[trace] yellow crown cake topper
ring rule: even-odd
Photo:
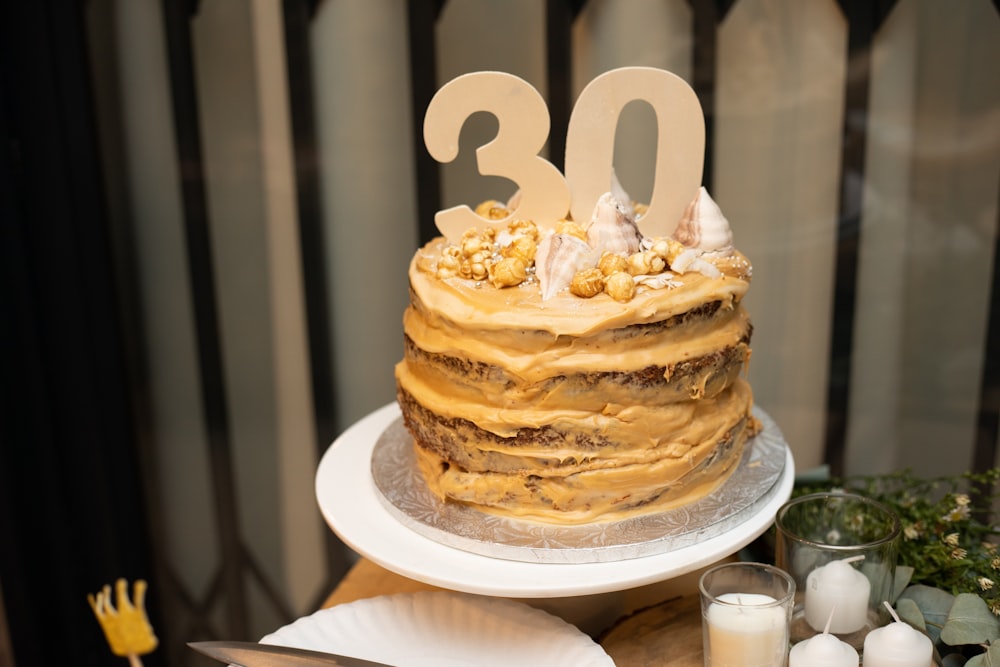
[[[138,580],[134,583],[133,594],[134,603],[129,599],[127,582],[123,578],[116,581],[116,590],[117,606],[113,605],[110,585],[106,585],[96,595],[88,594],[88,600],[104,633],[112,652],[117,656],[128,657],[133,667],[141,665],[138,656],[152,652],[158,646],[158,641],[148,620],[144,604],[147,583],[143,580]]]

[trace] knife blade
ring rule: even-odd
[[[229,641],[202,641],[200,642],[189,642],[188,646],[196,651],[219,661],[243,667],[393,667],[384,663],[312,650],[251,642]]]

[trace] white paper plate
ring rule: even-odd
[[[348,546],[377,564],[398,574],[449,590],[510,598],[558,598],[619,591],[667,580],[702,568],[736,552],[767,530],[779,508],[791,494],[795,468],[790,449],[786,448],[786,461],[775,493],[740,524],[695,544],[668,552],[625,560],[584,563],[521,562],[491,557],[447,546],[418,533],[403,525],[385,508],[370,472],[372,452],[379,435],[401,414],[396,403],[391,403],[369,414],[347,429],[327,450],[318,466],[315,487],[319,507],[328,525]]]
[[[508,667],[512,665],[545,665],[551,667],[614,667],[614,663],[600,645],[574,626],[544,611],[510,600],[449,592],[424,592],[370,598],[322,610],[301,618],[261,639],[262,643],[318,650],[387,663],[401,667],[457,667],[461,665]]]

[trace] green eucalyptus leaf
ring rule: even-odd
[[[941,667],[968,667],[967,658],[961,654],[957,653],[951,653],[943,657],[941,661]]]
[[[906,588],[910,581],[914,572],[914,568],[910,566],[897,565],[895,571],[892,593],[891,602],[895,602]]]
[[[940,636],[941,640],[950,645],[979,644],[989,642],[1000,637],[1000,621],[989,610],[985,602],[980,596],[969,593],[962,593],[956,597]]]
[[[900,599],[895,607],[897,614],[901,620],[922,631],[927,633],[927,629],[923,613],[915,601],[911,599]]]
[[[992,667],[1000,665],[1000,642],[990,646],[986,652],[974,656],[967,661],[964,667]]]
[[[936,643],[940,637],[940,633],[947,620],[949,612],[956,596],[940,589],[924,585],[914,585],[907,588],[901,595],[899,600],[912,600],[919,608],[925,620],[926,630],[932,641]]]

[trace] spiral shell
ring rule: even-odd
[[[613,167],[611,173],[611,186],[610,193],[623,207],[627,216],[635,220],[638,218],[637,212],[634,203],[629,195],[625,190],[621,184]]]
[[[574,236],[566,234],[550,234],[539,243],[535,254],[536,276],[539,282],[542,299],[547,300],[563,289],[567,288],[578,271],[596,264],[598,254],[586,242]]]
[[[606,193],[599,198],[595,207],[591,222],[587,228],[587,239],[590,246],[601,252],[611,252],[627,256],[638,251],[642,240],[642,235],[637,226],[634,217],[630,216],[627,207],[619,201],[610,193]]]
[[[687,207],[672,237],[688,248],[694,248],[707,253],[731,254],[733,247],[733,237],[729,223],[714,200],[710,196],[703,186],[696,197]]]

